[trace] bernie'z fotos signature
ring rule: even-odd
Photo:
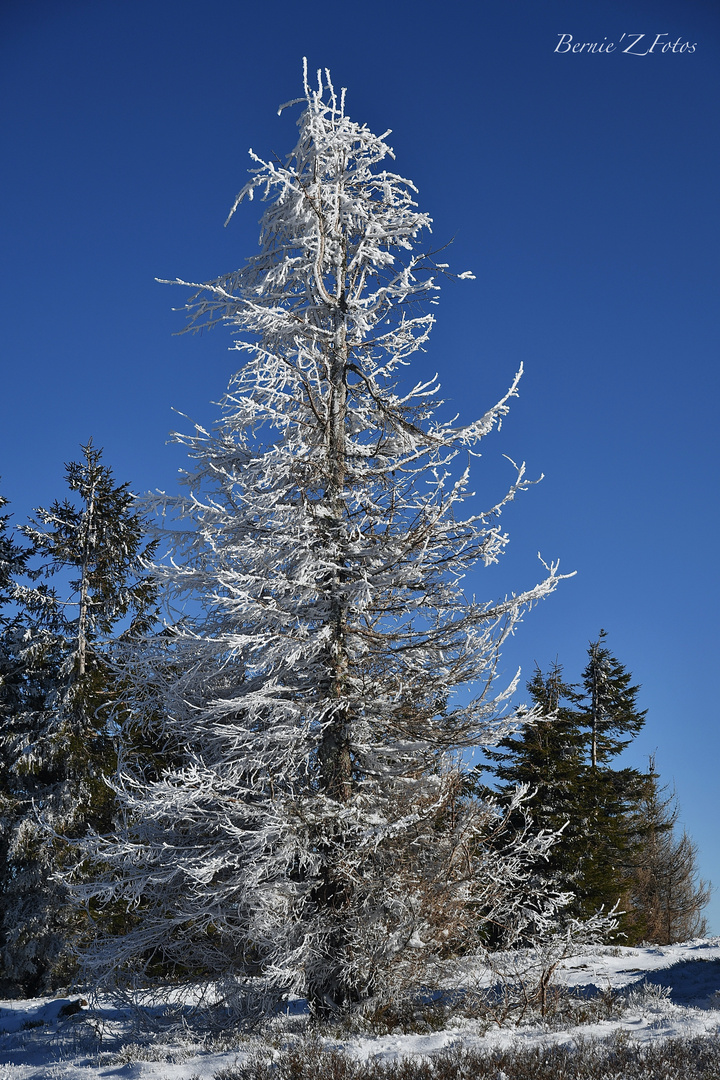
[[[649,45],[649,34],[623,34],[616,44],[605,37],[602,42],[587,42],[573,41],[572,34],[558,34],[560,39],[554,51],[556,53],[610,53],[619,49],[624,54],[640,56],[670,52],[675,53],[694,53],[698,44],[684,41],[680,37],[674,42],[668,41],[669,33],[656,34],[653,42]]]

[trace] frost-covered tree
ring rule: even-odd
[[[109,829],[115,801],[102,776],[115,770],[114,738],[109,725],[109,708],[116,694],[115,677],[108,663],[106,637],[133,617],[143,625],[154,593],[138,562],[144,539],[143,523],[127,484],[117,486],[100,450],[89,443],[83,449],[83,460],[66,465],[66,478],[71,497],[37,510],[31,523],[19,529],[33,544],[22,560],[30,583],[16,580],[12,589],[18,612],[5,636],[14,678],[12,703],[8,703],[0,737],[6,812],[4,817],[6,845],[5,870],[0,887],[3,942],[0,965],[6,983],[25,993],[37,993],[51,982],[61,955],[78,928],[64,885],[53,875],[68,857],[67,841],[81,837],[88,827]]]
[[[490,925],[506,943],[525,941],[551,924],[560,898],[531,880],[533,864],[551,840],[509,825],[497,807],[462,795],[460,756],[468,747],[495,742],[513,723],[501,713],[515,686],[496,686],[497,651],[527,609],[554,589],[559,577],[554,564],[538,586],[493,603],[465,595],[462,580],[477,567],[496,562],[508,541],[497,516],[527,484],[521,467],[503,499],[481,512],[470,499],[469,464],[481,439],[501,423],[518,383],[480,419],[464,425],[441,419],[437,379],[399,386],[410,359],[428,341],[440,273],[423,246],[432,221],[416,206],[414,186],[386,166],[393,153],[385,140],[347,117],[343,97],[319,73],[317,90],[306,83],[297,145],[285,163],[258,159],[234,206],[260,192],[265,201],[259,252],[239,270],[197,286],[187,309],[193,328],[225,322],[246,362],[230,383],[217,429],[180,437],[194,460],[182,493],[154,500],[165,519],[169,558],[155,567],[156,577],[174,611],[171,631],[127,652],[125,707],[135,726],[147,715],[154,737],[172,748],[177,763],[156,773],[127,750],[116,781],[124,829],[83,847],[98,863],[96,883],[78,892],[94,902],[124,900],[137,925],[90,956],[90,964],[115,974],[168,970],[240,977],[262,973],[266,987],[306,994],[317,1010],[337,1008],[404,979],[419,959],[426,964],[455,947],[481,945]],[[471,701],[454,692],[465,686],[477,691]]]

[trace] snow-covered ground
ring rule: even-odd
[[[604,1039],[623,1028],[633,1040],[643,1041],[720,1032],[720,937],[665,947],[627,948],[593,946],[563,962],[557,981],[593,994],[625,989],[628,998],[612,1019],[556,1031],[554,1025],[490,1028],[479,1020],[462,1020],[445,1029],[428,1034],[399,1034],[327,1039],[326,1047],[341,1049],[359,1059],[382,1059],[431,1054],[460,1044],[476,1050],[544,1042],[572,1042],[579,1037]],[[160,1030],[151,1036],[135,1027],[132,1012],[104,1000],[78,1006],[75,998],[0,1001],[0,1080],[88,1080],[93,1077],[134,1080],[210,1080],[217,1072],[265,1048],[257,1037],[245,1039],[216,1032],[199,1033],[194,1023],[184,1032],[176,1023],[171,1034]],[[483,981],[483,971],[467,963],[465,969],[468,980]]]

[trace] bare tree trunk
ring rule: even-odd
[[[95,479],[92,472],[92,463],[89,456],[88,461],[90,484],[86,513],[86,527],[81,572],[77,644],[78,656],[77,671],[78,681],[84,677],[86,669],[87,637],[89,576],[89,563],[90,553],[94,545]]]
[[[327,479],[326,502],[329,511],[330,547],[333,566],[330,582],[330,614],[331,630],[329,695],[331,700],[332,716],[324,731],[319,752],[322,783],[327,794],[341,802],[348,802],[352,792],[352,768],[348,709],[344,701],[347,686],[348,662],[346,639],[347,615],[347,602],[343,593],[344,577],[343,525],[344,505],[343,493],[346,476],[346,435],[348,346],[342,269],[338,267],[338,278],[335,317],[335,330],[329,369],[329,391],[327,445]]]
[[[597,770],[598,749],[597,751],[598,737],[598,718],[599,708],[598,695],[599,697],[598,688],[597,653],[598,649],[597,644],[593,644],[591,653],[592,671],[591,727],[591,766],[593,770]]]
[[[349,709],[347,702],[348,657],[347,648],[347,601],[345,594],[344,490],[346,479],[346,439],[348,346],[342,271],[339,266],[336,298],[335,329],[328,373],[329,391],[326,436],[326,477],[325,501],[328,525],[328,553],[332,566],[328,576],[330,636],[327,683],[325,689],[329,702],[330,716],[324,728],[318,752],[320,782],[326,796],[345,804],[352,796],[352,768]],[[342,916],[352,888],[343,872],[330,859],[323,868],[314,896],[315,901],[336,914],[336,925],[326,939],[327,960],[321,977],[311,981],[307,988],[310,1007],[320,1015],[330,1015],[347,1004],[349,992],[344,974],[343,963],[349,943]]]

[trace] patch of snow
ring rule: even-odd
[[[720,1029],[720,938],[696,940],[672,946],[635,948],[589,946],[563,962],[555,981],[570,987],[629,992],[623,1017],[556,1031],[538,1025],[485,1029],[481,1021],[459,1020],[444,1030],[426,1034],[355,1036],[344,1040],[324,1039],[327,1049],[343,1050],[359,1061],[386,1060],[418,1056],[427,1057],[459,1045],[477,1051],[550,1043],[573,1044],[579,1039],[607,1039],[622,1029],[635,1042],[717,1033]],[[77,996],[0,1002],[0,1080],[211,1080],[223,1069],[243,1062],[252,1052],[275,1052],[258,1038],[228,1040],[229,1048],[216,1050],[209,1033],[190,1029],[160,1033],[139,1042],[134,1013],[102,998],[89,1007]],[[492,979],[479,964],[466,959],[462,972],[477,984],[488,985]],[[198,990],[189,987],[183,998],[189,1006],[198,1002]],[[158,1000],[153,1011],[162,1010],[163,1002]]]

